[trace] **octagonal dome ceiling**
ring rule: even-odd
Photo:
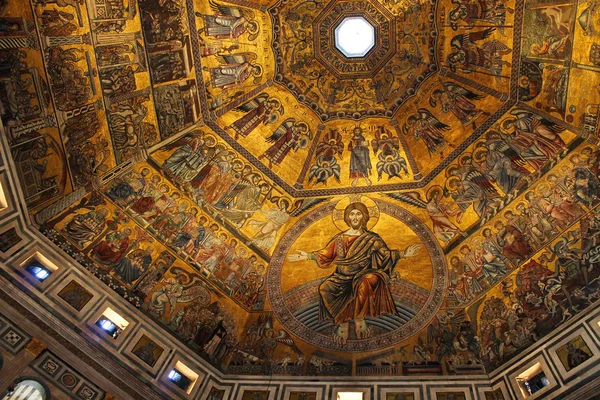
[[[415,181],[425,182],[436,174],[433,168],[459,153],[455,150],[470,137],[484,130],[491,116],[506,103],[511,73],[511,27],[487,28],[464,35],[457,34],[444,43],[438,42],[440,24],[434,17],[437,5],[425,2],[412,4],[338,0],[319,2],[279,2],[268,9],[269,18],[260,32],[247,35],[247,39],[271,45],[258,49],[250,42],[231,39],[242,51],[234,51],[247,59],[244,79],[235,89],[218,83],[213,65],[239,65],[233,61],[223,64],[226,53],[205,56],[203,68],[214,129],[233,146],[240,146],[248,157],[254,158],[261,169],[289,192],[297,196],[350,193],[358,187],[364,192],[413,187]],[[349,58],[336,48],[335,37],[336,29],[345,18],[362,18],[375,28],[375,46],[363,57]],[[364,171],[351,172],[350,146],[358,147],[366,151]],[[250,59],[255,57],[273,68],[257,76]],[[223,37],[201,36],[210,48],[211,41],[226,42]],[[474,74],[482,79],[483,85],[469,78]],[[468,61],[477,54],[482,56],[479,61]]]
[[[563,265],[556,255],[565,249],[592,259],[589,238],[597,234],[599,96],[595,90],[600,62],[596,8],[588,3],[531,1],[395,0],[193,0],[87,0],[32,3],[32,8],[2,5],[0,89],[0,112],[26,203],[41,232],[179,341],[223,370],[233,374],[358,375],[419,372],[474,373],[493,370],[531,344],[515,324],[542,335],[596,300],[598,271]],[[346,50],[336,33],[343,33],[344,21],[366,21],[374,36],[359,53]],[[353,293],[338,275],[356,265],[370,267],[356,274],[372,284]],[[512,343],[500,353],[495,343],[509,336]],[[557,291],[551,280],[559,275],[566,290]]]

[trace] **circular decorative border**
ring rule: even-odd
[[[315,222],[325,217],[329,217],[335,208],[336,202],[329,203],[314,210],[298,221],[282,238],[278,244],[272,256],[268,274],[268,296],[276,318],[292,333],[308,343],[329,350],[353,352],[365,352],[391,346],[409,337],[426,325],[440,308],[445,295],[447,280],[447,270],[446,261],[442,250],[433,234],[426,225],[411,213],[400,207],[378,199],[374,199],[381,213],[389,215],[409,226],[422,242],[431,259],[433,270],[433,282],[429,297],[426,303],[411,320],[396,330],[364,340],[348,340],[345,345],[336,344],[332,337],[313,331],[297,320],[286,306],[281,288],[281,274],[287,252],[292,245],[305,230]]]
[[[339,79],[372,78],[396,52],[396,24],[394,16],[386,9],[378,3],[367,0],[356,1],[346,0],[338,0],[330,3],[315,19],[313,26],[314,54],[316,59],[320,61],[329,71]],[[348,58],[335,46],[335,29],[341,24],[344,19],[350,17],[362,17],[374,28],[375,38],[375,44],[364,57]]]
[[[370,16],[361,12],[351,12],[349,13],[340,15],[331,26],[324,29],[322,27],[323,22],[327,25],[326,21],[323,21],[318,27],[318,35],[315,35],[315,53],[321,52],[321,45],[324,39],[328,40],[328,44],[331,43],[331,50],[336,53],[336,56],[347,63],[363,63],[365,59],[370,58],[374,51],[377,51],[381,41],[380,26],[372,20]],[[339,27],[347,18],[361,18],[367,22],[373,29],[373,46],[362,56],[346,56],[342,50],[338,47],[336,37],[336,32]],[[328,61],[327,56],[324,60]]]
[[[359,70],[343,76],[331,64],[334,59],[338,62],[343,59],[343,64],[366,63],[369,67],[364,73],[361,79],[375,79],[386,71],[392,61],[402,38],[413,34],[407,32],[390,10],[378,0],[324,0],[322,8],[311,2],[311,10],[319,9],[320,11],[311,23],[310,31],[301,42],[310,43],[315,59],[327,73],[321,76],[327,79],[353,79],[358,76]],[[272,81],[283,87],[301,103],[309,107],[322,122],[339,119],[358,120],[369,118],[393,118],[398,109],[416,94],[425,81],[439,71],[437,45],[439,28],[435,17],[438,4],[437,0],[426,0],[424,4],[432,8],[427,13],[429,34],[420,39],[427,41],[426,48],[422,49],[423,55],[428,57],[427,66],[408,86],[404,83],[396,88],[403,88],[395,101],[386,105],[378,104],[351,111],[341,109],[331,110],[325,108],[316,100],[307,95],[305,90],[294,74],[289,71],[284,62],[283,32],[279,27],[286,9],[291,4],[298,4],[292,0],[280,0],[268,10],[273,26],[272,48],[275,59],[275,74]],[[332,19],[332,25],[326,27],[322,33],[319,28],[328,11],[340,3],[350,3],[364,17],[367,13],[357,3],[368,4],[377,9],[379,14],[390,15],[390,33],[397,40],[391,40],[385,35],[377,32],[381,28],[376,26],[376,47],[364,57],[353,60],[346,58],[335,47],[333,37],[336,24],[342,20],[337,17]],[[395,47],[379,59],[376,55],[387,45]],[[323,58],[324,48],[320,40],[325,39],[327,57]],[[340,14],[351,16],[353,10],[341,10]],[[373,64],[374,57],[380,60]]]

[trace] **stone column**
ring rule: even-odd
[[[138,32],[134,33],[124,33],[104,34],[100,34],[96,35],[96,40],[97,44],[110,44],[115,43],[134,42],[139,37],[139,33]]]
[[[56,36],[46,37],[46,42],[48,46],[65,46],[81,44],[89,44],[91,40],[88,33],[82,35],[64,36],[54,37]]]
[[[86,189],[82,187],[61,198],[55,202],[51,205],[43,209],[34,216],[34,220],[38,225],[42,225],[65,210],[70,207],[74,204],[82,199],[86,194]]]
[[[26,133],[30,132],[34,130],[40,130],[46,128],[52,127],[56,127],[57,123],[54,115],[47,115],[46,117],[38,119],[16,126],[12,126],[6,127],[9,133],[12,140],[13,140]]]
[[[12,49],[25,48],[29,47],[29,42],[27,37],[2,37],[4,38],[0,38],[0,49]]]
[[[25,48],[38,49],[39,47],[36,35],[34,32],[25,36],[0,37],[0,49],[12,49]]]

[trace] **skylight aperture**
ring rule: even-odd
[[[346,57],[353,58],[363,57],[372,49],[375,44],[375,31],[373,26],[363,17],[347,17],[341,22],[335,30],[335,42],[336,48],[342,52]]]

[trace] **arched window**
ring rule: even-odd
[[[4,396],[3,400],[45,400],[49,399],[46,389],[38,382],[34,380],[23,380],[16,385],[15,389]]]

